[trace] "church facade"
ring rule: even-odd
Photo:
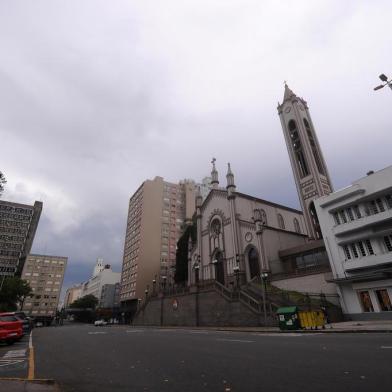
[[[319,197],[332,192],[332,186],[328,172],[313,125],[306,101],[298,97],[285,85],[284,99],[278,110],[303,212],[292,208],[249,195],[237,192],[234,175],[229,163],[226,176],[226,188],[220,188],[218,174],[214,158],[212,162],[211,183],[213,188],[204,202],[200,192],[196,197],[197,241],[190,251],[188,261],[188,285],[201,281],[215,280],[228,287],[243,284],[261,276],[267,277],[273,284],[284,289],[317,293],[336,294],[335,286],[325,280],[325,273],[331,273],[313,201]]]

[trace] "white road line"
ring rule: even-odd
[[[29,338],[29,349],[32,349],[33,347],[32,339],[32,335],[33,331],[31,331]]]
[[[0,360],[0,367],[2,367],[16,364],[24,362],[25,359],[12,359],[10,360]]]
[[[143,330],[142,330],[127,330],[124,332],[129,333],[144,332]]]
[[[381,346],[381,349],[392,349],[392,346]]]
[[[209,334],[209,332],[207,331],[189,331],[190,334]]]
[[[88,332],[88,334],[92,335],[101,334],[107,334],[107,332]]]
[[[222,338],[218,338],[215,340],[220,341],[234,342],[249,343],[253,343],[256,341],[249,340],[233,339],[226,339]]]
[[[7,352],[3,357],[4,358],[14,358],[25,357],[26,355],[26,349],[21,349],[23,350],[12,350]]]

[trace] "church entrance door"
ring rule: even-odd
[[[257,252],[255,248],[251,248],[248,253],[248,261],[249,267],[250,279],[252,279],[257,276],[260,276],[260,269],[259,258]]]
[[[215,265],[215,280],[219,282],[220,284],[224,285],[225,283],[224,268],[223,257],[221,252],[217,252],[215,260],[216,260]]]

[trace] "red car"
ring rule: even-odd
[[[23,331],[22,327],[24,323],[18,319],[13,313],[0,313],[0,342],[4,342],[8,344],[11,344],[23,337]]]

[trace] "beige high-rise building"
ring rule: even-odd
[[[195,183],[191,180],[183,180],[177,184],[164,181],[163,177],[156,177],[152,180],[146,180],[130,198],[121,279],[121,290],[120,297],[123,307],[131,306],[140,298],[144,298],[146,289],[152,292],[155,278],[157,284],[164,280],[169,283],[173,279],[176,259],[176,244],[186,225],[191,220],[195,210]]]
[[[29,254],[27,258],[22,273],[22,279],[26,280],[32,289],[31,295],[25,299],[23,306],[23,310],[27,314],[36,317],[51,317],[55,315],[57,309],[67,262],[67,257]]]

